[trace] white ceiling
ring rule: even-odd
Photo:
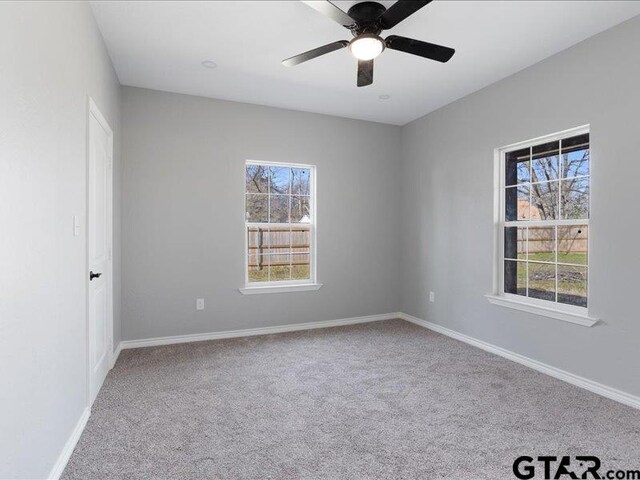
[[[92,7],[116,70],[122,84],[154,89],[402,125],[558,52],[578,42],[640,13],[640,2],[606,1],[434,1],[393,29],[382,33],[406,36],[456,48],[456,53],[450,62],[443,64],[388,49],[375,62],[374,85],[356,88],[356,61],[347,50],[338,51],[288,69],[280,64],[282,59],[337,40],[351,38],[350,32],[299,1],[191,1],[93,1]],[[203,60],[216,61],[218,68],[208,70],[200,65]],[[356,2],[336,1],[345,11]],[[389,100],[380,100],[378,95],[391,95]]]

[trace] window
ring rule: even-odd
[[[586,317],[588,302],[588,258],[590,179],[590,155],[588,126],[497,150],[500,169],[499,235],[497,275],[497,294],[503,298],[544,308]]]
[[[246,283],[248,287],[258,287],[315,284],[314,242],[315,236],[315,167],[307,165],[277,164],[262,162],[247,161],[245,170],[246,272]]]

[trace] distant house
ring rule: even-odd
[[[518,199],[517,212],[518,210],[518,219],[521,220],[528,218],[532,220],[542,220],[539,209],[535,206],[530,204],[530,202],[524,199]]]

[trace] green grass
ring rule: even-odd
[[[567,254],[559,254],[558,262],[576,264],[576,266],[570,266],[558,265],[558,271],[559,276],[558,283],[558,295],[569,295],[586,298],[587,292],[586,263],[587,258],[585,253],[571,253]],[[543,264],[529,263],[529,289],[541,292],[548,292],[553,295],[556,287],[555,270],[555,265],[551,264]],[[522,291],[526,288],[527,282],[527,271],[525,262],[518,262],[517,276],[518,290]],[[536,253],[529,256],[530,260],[545,261],[553,261],[553,256],[547,253]]]
[[[558,252],[558,263],[564,263],[580,265],[587,265],[587,252],[568,252],[570,253],[562,252]]]
[[[250,267],[248,276],[250,282],[282,281],[283,280],[302,280],[310,278],[310,265],[293,265],[291,268],[287,266],[274,266],[272,267],[264,266],[261,270],[257,267]],[[269,268],[270,270],[270,279],[269,276]]]
[[[558,252],[558,263],[564,263],[578,265],[587,265],[587,252]],[[554,262],[554,252],[537,252],[529,254],[529,260],[533,261],[548,262]],[[517,259],[526,260],[526,255],[524,254],[519,254]]]
[[[558,252],[558,262],[577,265],[587,265],[587,256],[586,252]],[[554,253],[550,252],[538,252],[529,254],[529,260],[543,262],[554,262]],[[527,255],[523,253],[518,253],[518,260],[527,260]]]

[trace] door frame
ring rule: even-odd
[[[90,299],[89,268],[90,270],[89,245],[90,187],[90,156],[91,152],[90,135],[90,120],[92,116],[108,134],[108,157],[109,167],[107,175],[107,186],[106,190],[107,200],[107,236],[109,240],[107,269],[105,273],[107,293],[107,325],[108,345],[107,360],[110,370],[113,366],[114,353],[113,348],[113,136],[113,131],[93,99],[87,95],[86,138],[86,178],[85,233],[85,263],[84,276],[85,280],[86,328],[85,340],[86,344],[86,392],[87,404],[90,409],[92,404],[91,395],[92,388],[91,361],[93,352],[91,348]]]

